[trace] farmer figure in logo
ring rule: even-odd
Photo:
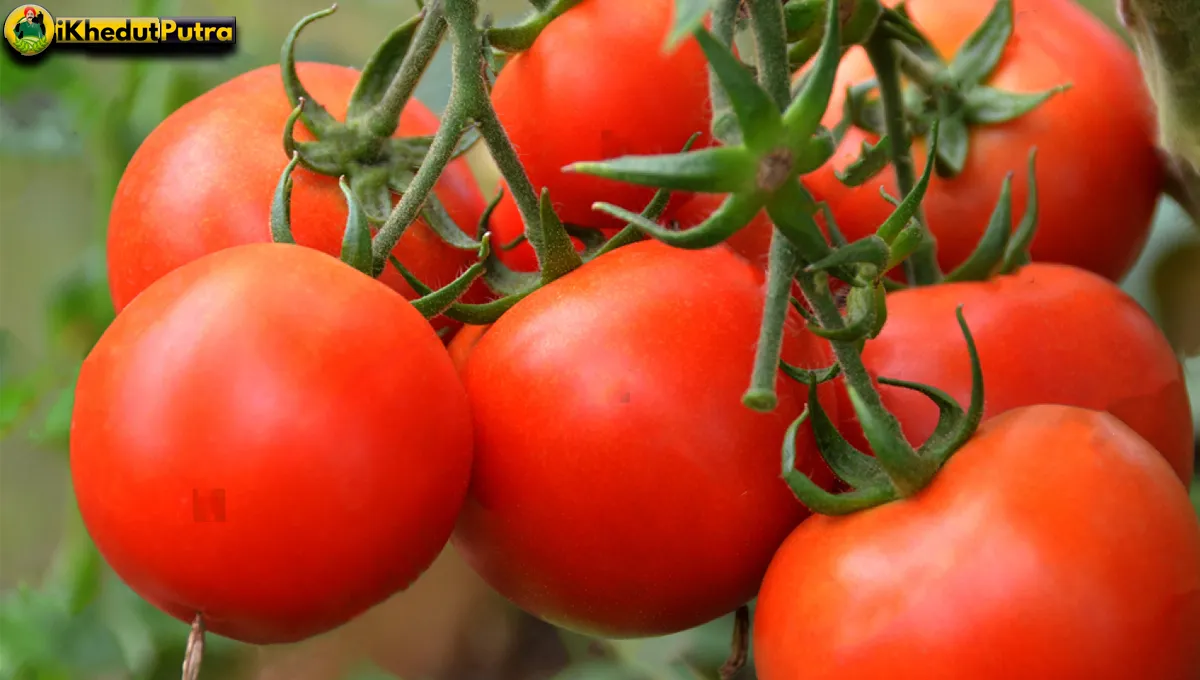
[[[32,7],[26,7],[24,11],[24,17],[13,28],[16,38],[21,39],[30,38],[39,40],[46,35],[46,28],[44,24],[44,16]]]

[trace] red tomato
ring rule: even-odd
[[[1044,403],[1076,406],[1111,412],[1154,445],[1187,484],[1192,480],[1195,450],[1191,408],[1181,365],[1165,337],[1141,306],[1110,281],[1086,271],[1063,265],[1036,263],[991,281],[936,285],[895,292],[888,296],[888,319],[880,336],[866,343],[862,358],[871,374],[934,385],[967,405],[971,387],[969,355],[954,313],[960,303],[978,348],[984,373],[986,418],[1017,407]],[[885,405],[898,417],[909,440],[923,443],[933,431],[939,412],[930,400],[909,390],[881,385]],[[862,435],[849,408],[842,411],[844,433],[861,445]]]
[[[292,107],[285,96],[277,64],[242,74],[195,99],[172,114],[147,137],[129,163],[119,185],[110,214],[107,250],[111,292],[118,312],[151,283],[173,269],[210,252],[240,244],[270,241],[269,212],[277,183],[289,159],[282,146],[283,127]],[[337,255],[340,251],[347,215],[346,203],[336,178],[295,168],[291,213],[293,230],[297,243]],[[449,247],[419,219],[408,228],[392,253],[423,281],[434,288],[447,284],[475,260],[473,253]],[[451,217],[468,233],[474,234],[485,203],[464,158],[451,163],[435,189]],[[356,69],[318,63],[297,64],[300,79],[316,99],[340,120],[344,118],[346,105],[360,75]],[[412,99],[401,115],[397,136],[434,134],[438,118],[417,101]],[[390,263],[380,279],[409,299],[417,296]],[[294,129],[299,141],[313,139],[299,122]],[[434,320],[437,329],[453,323],[443,317]],[[471,300],[477,300],[483,289],[477,287]]]
[[[480,340],[490,327],[490,325],[464,325],[457,332],[447,346],[451,360],[460,376],[464,370],[468,358]]]
[[[75,493],[87,528],[107,562],[134,591],[170,615],[188,622],[199,611],[213,633],[256,644],[293,642],[333,629],[406,587],[434,560],[448,539],[468,485],[472,443],[466,395],[441,342],[424,318],[395,292],[319,251],[291,245],[254,244],[217,251],[175,270],[147,288],[115,320],[84,362],[76,391],[71,437],[71,467]]]
[[[537,191],[547,187],[558,214],[567,223],[604,228],[621,228],[621,221],[592,210],[593,202],[602,201],[640,212],[655,194],[653,188],[560,171],[563,167],[577,161],[608,159],[625,155],[678,153],[693,133],[703,133],[694,148],[707,144],[711,110],[708,98],[707,62],[697,42],[690,37],[668,55],[662,47],[673,18],[672,0],[585,0],[549,23],[529,49],[514,56],[500,71],[492,92],[493,105]]]
[[[611,252],[528,296],[492,326],[475,347],[464,373],[475,426],[476,456],[472,484],[454,539],[461,554],[489,584],[520,607],[558,625],[606,637],[636,637],[670,633],[698,625],[733,610],[754,596],[766,565],[783,538],[807,514],[780,478],[780,449],[787,426],[802,410],[807,390],[786,378],[779,379],[779,408],[769,415],[751,411],[739,402],[749,382],[763,299],[762,272],[723,247],[690,252],[647,240]],[[789,327],[784,355],[793,364],[814,368],[829,363],[828,349],[798,327]],[[798,445],[799,465],[827,484],[832,476],[816,456],[810,431],[804,430]]]
[[[1200,524],[1172,471],[1142,438],[1108,414],[1055,404],[1013,410],[988,422],[950,461],[931,485],[913,497],[845,517],[811,517],[791,534],[771,563],[758,598],[753,637],[757,674],[763,680],[992,679],[1183,680],[1200,674]]]
[[[1083,7],[1070,0],[1015,0],[1015,32],[988,84],[1008,91],[1035,92],[1070,83],[1072,89],[1056,95],[1036,110],[1012,122],[973,128],[966,168],[954,179],[933,178],[923,206],[938,243],[939,263],[947,272],[959,264],[976,248],[998,198],[1003,176],[1013,171],[1013,205],[1019,219],[1027,196],[1027,156],[1032,145],[1038,148],[1039,229],[1032,246],[1033,260],[1073,264],[1117,281],[1129,270],[1145,245],[1164,175],[1155,149],[1155,111],[1133,52]],[[843,232],[851,241],[873,233],[893,209],[879,194],[881,184],[893,197],[899,194],[890,168],[856,189],[843,186],[832,173],[856,159],[862,140],[873,138],[857,128],[849,132],[833,161],[804,180],[817,198],[828,202]],[[949,58],[989,12],[993,3],[974,0],[909,0],[906,8],[944,55]],[[864,51],[856,46],[843,61],[825,124],[834,125],[841,116],[845,86],[875,77]],[[919,141],[913,149],[918,170],[925,162],[925,145]]]

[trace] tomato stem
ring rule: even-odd
[[[539,11],[517,25],[487,29],[488,44],[504,52],[518,52],[528,49],[550,22],[579,3],[582,0],[556,0],[552,2],[541,2],[535,3]]]
[[[182,667],[182,680],[198,680],[203,658],[205,643],[205,627],[202,614],[197,613],[193,620],[187,640],[185,655]]]
[[[890,145],[892,162],[900,195],[907,196],[916,184],[915,168],[911,151],[911,137],[905,120],[899,68],[891,38],[882,31],[876,31],[863,45],[876,73],[884,115],[887,136],[891,141]],[[928,228],[922,206],[917,206],[915,218],[921,229],[922,239],[914,251],[905,262],[907,277],[911,285],[928,285],[942,281],[942,273],[937,263],[936,242]]]
[[[736,610],[733,627],[730,654],[719,670],[719,676],[721,680],[732,680],[747,663],[749,651],[750,616],[748,605],[743,605]]]
[[[787,108],[791,98],[791,86],[788,56],[788,47],[784,17],[783,6],[778,0],[747,0],[752,28],[755,36],[756,58],[759,74],[759,80],[765,90],[775,100],[781,111]]]
[[[711,62],[708,66],[710,99],[712,108],[711,131],[713,138],[724,144],[736,141],[728,121],[733,121],[733,114],[729,97],[721,83]],[[736,19],[741,0],[717,0],[712,10],[712,33],[716,40],[727,47],[732,46],[734,39]]]
[[[368,133],[383,138],[390,137],[397,129],[401,112],[411,97],[420,79],[428,67],[441,44],[446,31],[442,0],[431,0],[423,10],[425,17],[417,30],[398,70],[378,103],[363,116],[362,123]]]

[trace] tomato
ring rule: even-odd
[[[529,49],[514,56],[499,72],[490,98],[537,192],[546,187],[560,218],[567,223],[600,228],[621,228],[623,222],[592,209],[593,202],[602,201],[640,212],[655,194],[653,188],[560,171],[563,167],[577,161],[608,159],[625,155],[678,153],[693,134],[702,133],[694,148],[709,144],[710,114],[706,60],[695,38],[688,38],[668,55],[662,48],[673,19],[672,0],[585,0],[550,22]],[[501,204],[512,202],[507,195]]]
[[[1117,281],[1131,268],[1146,241],[1165,174],[1155,150],[1156,128],[1153,103],[1148,94],[1134,53],[1084,8],[1069,0],[1015,0],[1015,32],[988,85],[1016,92],[1040,91],[1070,83],[1072,88],[1056,95],[1033,112],[1008,123],[973,127],[966,167],[953,180],[934,176],[923,204],[929,225],[938,240],[938,258],[943,270],[950,271],[975,250],[997,200],[1004,175],[1013,171],[1012,195],[1016,217],[1020,218],[1027,195],[1027,155],[1036,145],[1040,227],[1031,247],[1033,260],[1073,264]],[[832,173],[856,159],[862,141],[875,138],[856,128],[848,133],[831,163],[803,179],[818,199],[828,202],[843,232],[851,241],[873,233],[893,209],[880,195],[881,185],[893,196],[900,194],[890,168],[856,189],[843,186]],[[949,57],[984,18],[993,3],[973,0],[908,0],[906,8],[944,56]],[[825,123],[832,126],[841,118],[845,87],[875,76],[863,49],[854,47],[843,61]],[[918,169],[925,164],[925,145],[918,141],[913,150]]]
[[[911,498],[843,517],[812,517],[791,534],[770,565],[757,602],[753,640],[758,677],[764,680],[971,679],[1086,680],[1185,680],[1200,672],[1200,524],[1174,474],[1147,442],[1109,414],[1056,404],[1015,409],[990,421],[954,455],[931,485]]]
[[[208,253],[239,244],[270,241],[269,212],[277,183],[289,159],[282,146],[282,130],[292,108],[285,95],[277,64],[246,72],[204,94],[174,112],[149,135],[131,159],[117,189],[110,215],[107,249],[111,293],[118,312],[151,283],[171,270]],[[296,242],[337,256],[340,251],[347,215],[346,201],[335,178],[295,168],[291,215]],[[436,288],[448,283],[474,261],[474,253],[449,247],[419,219],[408,228],[392,253],[426,284]],[[451,163],[434,190],[462,230],[474,235],[485,202],[464,158]],[[318,102],[340,121],[360,73],[355,69],[319,63],[298,63],[299,77]],[[401,114],[397,136],[434,134],[439,119],[417,100],[411,100]],[[410,299],[417,296],[390,263],[380,279]],[[299,122],[294,129],[298,140],[313,139]],[[443,317],[434,321],[437,328],[453,325]],[[482,289],[477,287],[471,299],[477,301]]]
[[[866,343],[862,359],[871,374],[934,385],[965,404],[969,403],[971,384],[969,355],[954,312],[960,303],[979,352],[984,373],[985,418],[1017,407],[1044,403],[1076,406],[1111,412],[1155,446],[1187,484],[1192,480],[1195,450],[1191,410],[1182,367],[1165,337],[1142,307],[1112,282],[1086,271],[1064,265],[1036,263],[991,281],[944,284],[895,292],[888,295],[888,319],[879,337]],[[933,431],[939,413],[931,401],[908,389],[880,386],[885,404],[898,418],[912,443],[923,443]],[[850,409],[845,409],[842,430],[861,444],[863,438]]]
[[[447,347],[451,360],[460,376],[464,370],[468,358],[479,341],[488,330],[491,325],[464,325],[455,335]]]
[[[763,300],[763,273],[724,247],[690,252],[645,240],[608,253],[529,295],[491,326],[472,352],[464,377],[474,420],[476,451],[471,487],[453,540],[462,555],[491,586],[522,608],[557,625],[609,638],[650,636],[683,630],[725,614],[753,597],[769,559],[784,537],[807,513],[780,478],[780,449],[787,426],[802,410],[807,390],[787,377],[778,381],[779,407],[768,415],[745,408],[740,400],[749,383]],[[829,364],[829,348],[792,323],[786,336],[785,357],[792,363],[810,368]],[[824,483],[832,476],[816,456],[811,432],[803,429],[797,444],[799,465]]]
[[[468,485],[472,445],[466,395],[441,342],[424,318],[396,292],[317,250],[285,244],[252,244],[221,250],[180,267],[147,288],[122,311],[83,363],[75,395],[70,454],[75,494],[88,531],[112,569],[138,594],[170,615],[188,622],[200,611],[210,632],[256,644],[293,642],[335,628],[406,587],[435,559],[447,541]]]

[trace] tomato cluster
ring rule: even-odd
[[[418,216],[374,273],[351,265],[346,224],[357,220],[353,194],[309,158],[291,173],[290,243],[276,243],[280,176],[292,171],[280,131],[296,122],[287,65],[248,71],[176,111],[149,136],[128,165],[113,203],[108,235],[109,278],[118,316],[84,362],[77,386],[71,442],[71,471],[83,519],[109,565],[141,596],[182,621],[201,620],[214,633],[257,644],[293,642],[333,629],[408,586],[451,543],[493,588],[524,610],[562,627],[609,638],[660,636],[703,624],[758,598],[753,641],[759,678],[1044,678],[1184,680],[1200,671],[1200,528],[1184,493],[1194,474],[1195,441],[1180,361],[1148,315],[1114,283],[1139,255],[1164,178],[1154,147],[1152,110],[1132,53],[1068,0],[1016,0],[1012,33],[988,84],[1027,94],[1069,81],[1071,87],[1011,121],[971,127],[965,166],[929,181],[923,213],[948,271],[969,260],[992,215],[1002,178],[1024,168],[1030,147],[1039,148],[1038,226],[1029,264],[978,280],[915,285],[886,294],[887,320],[857,347],[832,332],[803,303],[784,310],[772,408],[752,410],[742,400],[757,360],[785,217],[768,204],[721,244],[688,250],[651,239],[593,253],[575,231],[576,264],[515,294],[482,279],[430,313],[417,310],[476,261]],[[626,223],[592,205],[600,201],[637,213],[657,198],[652,187],[562,170],[570,164],[723,145],[710,130],[709,48],[693,33],[670,51],[662,47],[675,19],[671,0],[582,0],[552,19],[500,69],[487,104],[531,183],[565,225],[613,237]],[[828,447],[873,449],[878,423],[865,421],[861,382],[871,383],[915,451],[946,441],[945,411],[925,395],[972,401],[976,369],[983,377],[982,425],[923,487],[844,517],[814,515],[781,478],[798,472],[829,494],[843,487]],[[546,263],[534,230],[511,185],[490,212],[463,158],[449,160],[434,193],[465,239],[489,235],[492,251],[483,263],[527,283]],[[902,194],[890,169],[855,184],[842,173],[878,135],[851,125],[802,185],[828,209],[822,223],[830,242],[867,240],[895,208],[880,194]],[[905,14],[948,60],[973,35],[990,2],[908,0]],[[307,62],[295,74],[333,119],[348,118],[366,72]],[[674,192],[648,220],[672,232],[701,231],[732,200],[723,191]],[[439,120],[411,99],[394,127],[346,167],[366,172],[392,141],[436,133]],[[841,63],[825,124],[838,126],[848,86],[872,77],[873,63],[855,46]],[[861,360],[862,375],[835,374],[849,346]],[[461,326],[461,320],[501,304],[504,313]],[[1020,206],[1033,188],[1023,179],[1011,185]],[[299,154],[317,135],[298,125]],[[955,314],[960,307],[973,344],[966,345]],[[926,166],[920,139],[914,165]]]

